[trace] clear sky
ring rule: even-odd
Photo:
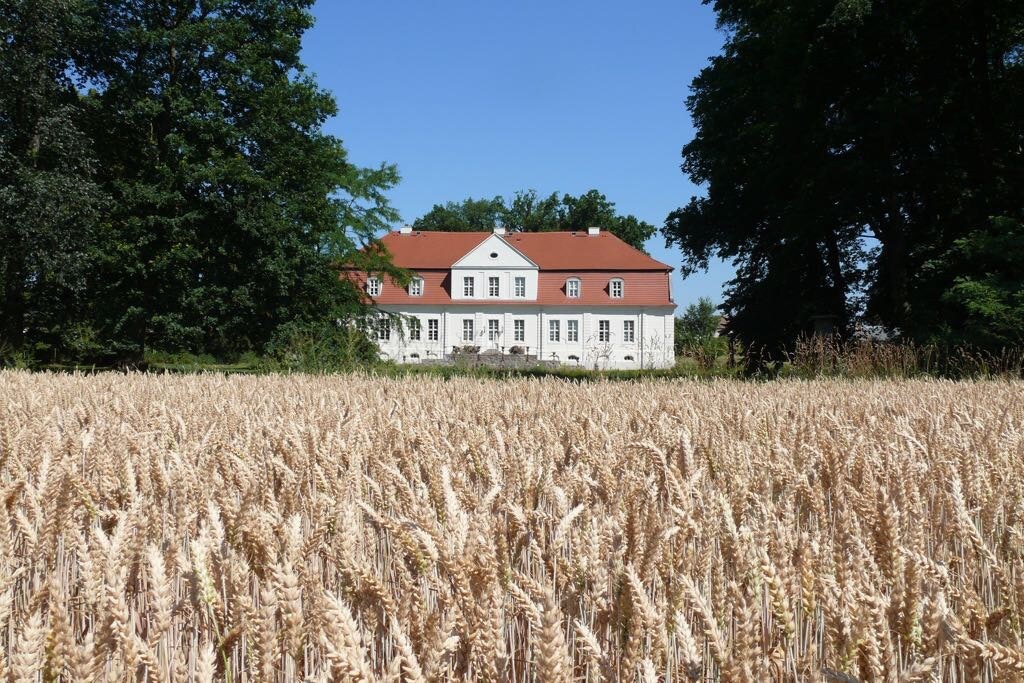
[[[390,196],[405,222],[411,222],[438,203],[473,197],[511,196],[516,190],[533,188],[543,195],[555,191],[578,194],[595,187],[615,203],[620,213],[634,214],[660,228],[669,212],[700,192],[680,171],[680,149],[694,134],[684,103],[692,79],[723,46],[711,9],[696,0],[653,0],[629,3],[606,0],[524,0],[353,1],[319,0],[314,10],[318,23],[305,39],[303,58],[322,86],[335,93],[341,114],[328,124],[328,131],[342,138],[355,164],[396,163],[403,179]],[[715,264],[709,272],[682,280],[676,272],[672,288],[681,307],[704,295],[720,302],[722,284],[733,272],[727,264]],[[647,243],[649,253],[678,270],[680,252],[666,248],[659,234]]]

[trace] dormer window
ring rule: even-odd
[[[369,296],[375,297],[380,295],[382,287],[382,283],[379,277],[371,276],[366,280],[366,291]]]
[[[463,297],[474,297],[474,278],[470,276],[463,277]]]
[[[579,298],[581,290],[581,281],[577,278],[569,278],[566,283],[566,294],[568,298]]]
[[[422,296],[423,292],[423,279],[420,277],[414,277],[411,281],[409,285],[408,291],[411,296]]]
[[[624,291],[624,283],[622,279],[617,278],[610,280],[609,289],[610,298],[622,298]]]

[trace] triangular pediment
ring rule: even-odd
[[[514,269],[538,269],[536,264],[502,238],[499,234],[493,234],[453,264],[452,268],[491,268]]]

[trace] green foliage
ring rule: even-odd
[[[706,268],[712,257],[734,262],[738,275],[729,283],[724,304],[733,334],[767,358],[782,359],[800,334],[809,332],[814,316],[833,315],[843,336],[852,333],[852,317],[862,313],[911,339],[960,338],[987,344],[1004,344],[1014,323],[1011,290],[1015,278],[1005,262],[988,272],[997,282],[961,259],[973,234],[993,216],[1019,216],[1024,202],[1024,121],[1019,104],[1024,96],[1024,5],[1006,0],[989,3],[871,2],[856,0],[741,1],[716,0],[712,3],[727,37],[725,48],[695,79],[687,103],[698,133],[683,149],[685,173],[708,190],[668,216],[663,231],[669,243],[682,249],[684,273]],[[935,311],[961,309],[949,320]]]
[[[501,197],[490,199],[478,199],[468,198],[461,203],[451,202],[436,205],[426,214],[416,220],[413,226],[416,230],[461,232],[490,231],[494,226],[502,223],[506,210],[505,204]]]
[[[608,230],[633,247],[645,252],[644,244],[655,232],[655,227],[631,215],[621,215],[616,212],[614,204],[603,194],[593,189],[577,197],[567,194],[560,196],[556,193],[541,198],[535,190],[519,191],[509,201],[500,196],[489,199],[473,199],[436,205],[426,214],[415,221],[413,227],[418,230],[455,231],[487,231],[499,224],[511,232],[573,231],[595,226]]]
[[[396,218],[382,193],[398,180],[394,168],[360,169],[350,164],[340,140],[322,132],[323,123],[338,110],[333,98],[306,75],[299,57],[300,37],[313,24],[308,2],[289,3],[252,0],[230,0],[208,8],[192,4],[170,7],[139,1],[124,1],[101,7],[98,31],[105,48],[92,65],[105,87],[90,96],[104,184],[115,200],[110,236],[119,247],[100,274],[105,301],[117,303],[97,310],[101,323],[126,353],[150,346],[170,350],[201,349],[220,355],[262,348],[283,324],[318,319],[352,296],[338,280],[334,265],[353,256],[359,239],[368,240],[376,229]],[[169,46],[152,52],[147,45]]]
[[[687,306],[682,315],[675,317],[675,342],[677,355],[681,354],[687,347],[697,342],[714,336],[721,321],[721,316],[717,311],[717,307],[709,298],[701,297],[698,301]]]
[[[338,111],[333,96],[318,87],[300,60],[301,38],[312,24],[311,0],[222,0],[211,3],[155,3],[142,0],[65,1],[0,0],[0,25],[4,48],[0,55],[0,213],[3,341],[45,362],[86,361],[139,365],[149,350],[228,357],[278,344],[282,328],[366,313],[361,293],[339,278],[340,267],[370,268],[403,279],[382,250],[373,247],[373,236],[399,219],[385,193],[399,181],[395,167],[361,168],[351,163],[340,140],[323,132],[323,124]]]
[[[294,323],[285,325],[280,328],[268,348],[268,354],[261,364],[261,369],[282,372],[335,372],[349,370],[377,362],[379,358],[377,346],[359,325],[325,321],[304,324]]]
[[[727,339],[716,336],[721,320],[721,315],[717,312],[718,308],[709,298],[702,297],[695,303],[689,305],[683,313],[675,318],[675,352],[677,357],[686,356],[693,358],[700,367],[713,367],[719,357],[727,351]]]
[[[944,282],[941,300],[944,323],[936,335],[937,340],[949,344],[965,344],[987,348],[1024,345],[1024,223],[1007,217],[1000,217],[992,220],[985,229],[972,232],[955,241],[947,254],[927,264],[925,273]]]
[[[51,356],[60,351],[65,326],[75,324],[88,297],[87,274],[92,261],[98,211],[103,198],[93,180],[95,167],[90,145],[80,129],[83,110],[75,88],[73,56],[84,35],[79,19],[86,6],[85,2],[29,2],[25,0],[0,0],[0,213],[0,345],[25,362],[32,363],[37,355]]]

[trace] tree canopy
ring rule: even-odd
[[[95,180],[96,166],[93,151],[82,130],[85,109],[70,75],[73,56],[82,39],[82,28],[77,20],[85,10],[85,3],[0,0],[0,132],[0,315],[0,352],[21,350],[26,344],[47,348],[65,345],[78,335],[64,322],[75,319],[87,296],[88,263],[92,255],[102,195]]]
[[[418,230],[455,231],[487,231],[499,224],[511,232],[534,232],[583,230],[594,225],[607,230],[635,248],[645,252],[645,241],[656,233],[656,227],[631,215],[620,215],[606,196],[595,189],[578,196],[554,192],[542,197],[534,190],[516,192],[510,200],[499,196],[489,199],[468,199],[461,201],[435,205],[429,212],[415,221],[413,227]]]
[[[138,360],[145,349],[180,350],[225,355],[264,348],[284,326],[347,318],[362,311],[361,294],[338,278],[338,264],[373,258],[375,270],[389,267],[378,250],[359,251],[376,233],[399,218],[384,195],[399,179],[395,167],[362,168],[351,164],[340,140],[323,132],[324,122],[338,112],[335,101],[306,71],[300,57],[302,35],[312,26],[311,0],[234,0],[155,3],[138,0],[44,3],[37,0],[1,0],[0,25],[7,48],[0,55],[0,202],[6,210],[1,228],[17,248],[4,252],[3,343],[61,356]],[[37,319],[72,330],[77,342],[59,342],[28,323]],[[76,303],[74,314],[53,307]],[[32,314],[35,303],[51,315]]]
[[[1024,115],[1024,5],[1010,0],[959,3],[814,0],[747,2],[715,0],[712,4],[727,38],[724,49],[694,80],[687,104],[698,132],[683,150],[683,170],[707,192],[669,215],[662,230],[669,243],[682,249],[684,273],[704,268],[713,256],[734,262],[738,274],[728,285],[724,304],[732,332],[753,345],[775,351],[809,328],[813,316],[834,316],[842,333],[849,333],[853,318],[862,315],[914,340],[964,342],[989,346],[1022,342],[1022,266],[1019,258],[1024,210]]]

